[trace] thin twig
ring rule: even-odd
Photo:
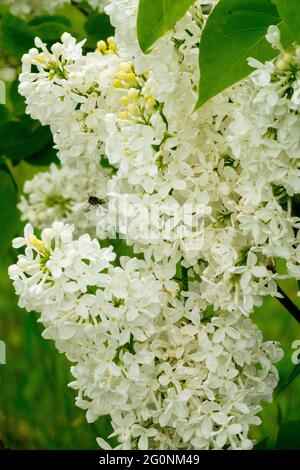
[[[73,0],[71,0],[71,4],[74,6],[76,6],[76,7],[80,12],[84,14],[84,16],[88,16],[88,12],[83,8],[78,5],[78,3],[77,3]]]
[[[279,302],[287,309],[296,320],[300,323],[300,311],[296,305],[294,303],[287,295],[279,285],[278,286],[278,292],[283,296],[282,298],[276,297]]]

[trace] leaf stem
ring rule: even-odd
[[[71,4],[77,8],[84,16],[88,16],[88,12],[86,10],[73,0],[71,0]]]
[[[278,291],[283,297],[281,298],[277,297],[277,299],[289,312],[295,318],[298,323],[300,323],[300,311],[293,301],[291,300],[279,285],[278,286]]]

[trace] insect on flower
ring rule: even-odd
[[[88,209],[95,207],[99,208],[105,205],[106,203],[107,202],[103,199],[98,197],[91,194],[89,194],[88,197]]]
[[[87,196],[89,196],[88,200],[88,204],[92,206],[101,206],[105,204],[105,200],[96,196],[90,194]]]

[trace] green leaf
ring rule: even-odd
[[[6,252],[10,245],[13,238],[17,231],[19,219],[16,204],[17,206],[17,194],[13,183],[11,177],[7,172],[0,170],[0,210],[1,232],[0,255]]]
[[[283,423],[279,430],[276,445],[276,450],[296,450],[300,449],[300,421],[288,421]]]
[[[211,98],[245,77],[253,70],[247,65],[247,58],[253,57],[261,61],[270,60],[278,54],[264,39],[269,25],[279,25],[281,21],[275,6],[270,0],[220,0],[208,18],[200,43],[200,66],[201,76],[199,88],[199,98],[196,108],[200,107]]]
[[[270,437],[267,437],[261,440],[254,446],[253,450],[266,450],[268,448],[269,438]]]
[[[288,30],[296,42],[300,43],[300,4],[299,0],[272,0],[275,5],[276,5],[281,18],[286,26]]]
[[[9,121],[0,123],[0,155],[11,158],[15,162],[28,158],[42,149],[52,140],[51,132],[48,127],[45,127],[38,125],[37,128],[33,120],[31,127],[26,120],[22,121]]]
[[[100,39],[105,40],[109,37],[114,35],[114,29],[110,22],[109,16],[103,13],[95,14],[97,13],[92,13],[87,19],[85,23],[85,29],[88,34],[87,46],[91,48],[91,49],[95,49],[96,44]]]
[[[74,27],[73,30],[69,19],[60,16],[52,15],[47,15],[36,18],[27,24],[24,20],[13,15],[9,14],[5,14],[1,19],[0,40],[5,51],[13,57],[20,61],[21,56],[34,46],[34,39],[37,35],[44,41],[50,44],[54,42],[59,41],[62,35],[65,31],[69,32],[75,37],[79,37]]]
[[[59,15],[42,15],[44,16],[39,16],[32,19],[28,24],[31,26],[36,26],[41,25],[45,23],[59,23],[68,27],[71,27],[71,22],[67,17]]]
[[[114,35],[114,29],[110,22],[108,15],[101,13],[97,14],[93,13],[88,18],[85,24],[85,28],[88,34],[96,37],[99,39],[105,39],[110,36]]]
[[[277,388],[276,393],[276,399],[279,395],[279,394],[292,384],[292,383],[300,374],[300,364],[298,364],[294,366],[294,367],[288,378],[281,381],[280,382]]]
[[[19,94],[18,92],[19,80],[17,79],[12,82],[9,92],[10,96],[10,97],[13,107],[13,111],[15,116],[20,116],[24,114],[26,109],[24,97]]]
[[[51,44],[52,43],[60,41],[62,34],[67,31],[73,35],[71,36],[77,37],[76,33],[64,24],[55,22],[45,22],[37,26],[31,28],[34,34],[34,37],[38,36],[44,41]]]
[[[148,53],[151,46],[180,20],[187,10],[194,2],[194,0],[140,0],[139,3],[137,23],[137,32],[139,44],[143,52]]]
[[[7,53],[18,59],[33,46],[35,36],[33,32],[24,20],[10,14],[7,14],[2,17],[1,21],[0,38],[2,45]]]
[[[60,162],[57,156],[57,152],[53,147],[53,143],[51,142],[40,151],[26,159],[26,162],[32,164],[30,165],[39,166],[48,166],[52,163],[54,163],[59,164]]]
[[[70,20],[72,25],[72,29],[76,32],[79,38],[82,39],[86,37],[86,35],[84,25],[86,21],[86,13],[83,12],[81,8],[77,8],[81,5],[77,3],[73,5],[73,1],[72,4],[65,5],[63,8],[59,9],[59,14],[62,15]]]
[[[7,121],[9,117],[9,112],[5,105],[1,104],[0,105],[0,123],[4,121]]]

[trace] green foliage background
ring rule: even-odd
[[[72,379],[67,361],[55,349],[53,344],[41,338],[42,327],[38,324],[36,314],[22,311],[17,305],[17,299],[7,275],[8,266],[15,261],[15,252],[4,242],[7,235],[1,226],[0,261],[0,338],[7,344],[7,365],[0,365],[0,440],[8,447],[14,449],[97,449],[96,436],[107,437],[111,431],[109,416],[93,424],[87,424],[83,411],[74,406],[75,392],[66,386]],[[17,81],[7,85],[7,106],[0,105],[0,171],[10,175],[20,195],[24,182],[36,173],[47,169],[49,163],[56,160],[49,131],[25,116],[23,99],[17,94]],[[84,1],[79,8],[67,7],[57,12],[55,16],[47,16],[27,22],[8,15],[5,9],[1,8],[0,39],[0,68],[8,63],[19,71],[20,57],[32,44],[34,36],[38,34],[46,41],[55,42],[64,30],[68,30],[79,39],[87,37],[86,50],[94,50],[97,41],[112,34],[112,29],[105,15],[98,15],[90,11]],[[261,443],[260,447],[274,448],[279,430],[285,422],[294,421],[293,427],[283,425],[279,441],[281,448],[300,449],[300,380],[299,375],[289,387],[284,390],[272,404],[266,404],[261,415],[264,424],[251,430],[251,436]],[[266,299],[263,307],[254,314],[254,318],[262,331],[266,340],[280,341],[285,351],[285,356],[278,366],[281,380],[285,381],[293,369],[291,361],[291,343],[296,339],[300,339],[300,326],[276,299]],[[296,282],[287,282],[282,285],[300,308],[300,299],[295,296],[297,289]],[[21,233],[23,225],[16,214],[11,236]],[[13,207],[10,215],[14,217]]]

